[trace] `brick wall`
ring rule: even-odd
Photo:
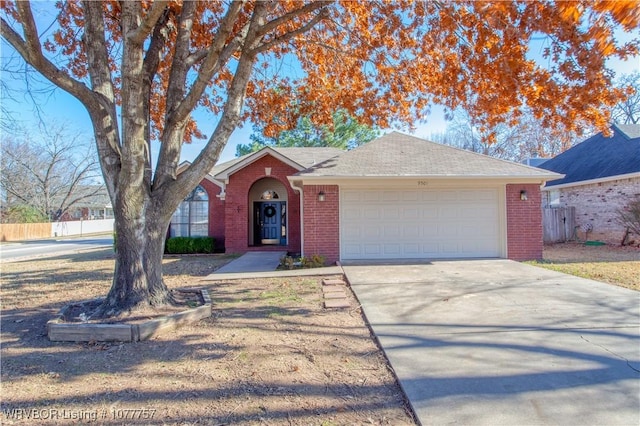
[[[539,185],[535,184],[508,184],[506,188],[507,243],[507,258],[515,260],[529,260],[542,258],[543,242],[542,216],[541,203],[541,193]],[[522,190],[527,191],[527,201],[522,201],[520,195]]]
[[[216,239],[216,246],[223,249],[224,245],[225,219],[224,202],[217,196],[220,194],[221,188],[208,180],[205,179],[199,184],[204,188],[208,195],[209,201],[208,205],[209,211],[208,235]]]
[[[327,263],[332,264],[339,260],[339,189],[337,185],[305,185],[303,201],[304,205],[304,252],[305,256],[310,256],[315,254],[319,254],[324,256]],[[318,192],[324,192],[325,196],[325,201],[318,201]]]
[[[271,156],[267,155],[231,175],[229,179],[229,183],[226,187],[225,212],[225,248],[227,253],[242,253],[253,250],[286,250],[292,252],[300,252],[300,196],[290,187],[287,177],[297,172],[297,170]],[[249,241],[249,216],[253,207],[249,205],[249,192],[253,184],[259,180],[267,177],[278,180],[287,188],[288,240],[288,246],[265,246],[249,247]],[[271,168],[271,175],[266,175],[265,168]]]
[[[605,242],[619,244],[624,236],[625,229],[616,222],[617,211],[623,208],[636,196],[640,195],[640,177],[605,182],[560,189],[560,206],[574,206],[576,210],[576,226],[591,224],[593,230],[588,235],[589,240],[600,240]],[[578,237],[584,240],[586,236],[582,230],[578,228]]]

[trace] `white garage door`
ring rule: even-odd
[[[415,190],[390,189],[386,190],[341,190],[340,217],[342,259],[451,258],[500,257],[500,204],[497,189],[449,189]]]

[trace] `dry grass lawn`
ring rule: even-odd
[[[61,424],[84,423],[102,424],[213,425],[282,425],[415,424],[386,360],[374,342],[355,300],[350,294],[352,309],[326,311],[322,306],[320,278],[269,279],[207,283],[214,305],[214,314],[211,318],[183,327],[152,340],[128,344],[94,342],[86,343],[51,343],[46,336],[45,324],[64,304],[105,295],[109,287],[114,258],[110,249],[52,258],[2,264],[0,295],[2,299],[2,373],[1,424]],[[170,288],[191,288],[200,286],[199,280],[231,259],[224,256],[169,258],[164,263],[167,282]]]
[[[640,291],[640,248],[627,246],[623,247],[611,245],[599,246],[588,246],[575,242],[547,245],[544,250],[544,260],[540,262],[532,262],[534,265],[586,278],[604,282]]]

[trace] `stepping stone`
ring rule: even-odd
[[[324,304],[325,308],[347,308],[351,306],[348,300],[346,299],[333,299],[329,300],[325,300]]]
[[[327,299],[346,299],[346,295],[343,291],[341,292],[332,292],[324,294],[324,298]]]
[[[344,287],[340,286],[332,285],[334,286],[324,286],[322,289],[323,293],[333,293],[340,292],[344,293]]]
[[[346,284],[346,282],[340,279],[324,279],[323,278],[322,283],[325,286],[329,286],[340,285],[345,286]]]

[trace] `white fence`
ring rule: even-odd
[[[74,236],[79,236],[98,233],[113,232],[114,226],[114,219],[103,219],[101,220],[85,220],[75,221],[55,222],[51,223],[51,237]]]

